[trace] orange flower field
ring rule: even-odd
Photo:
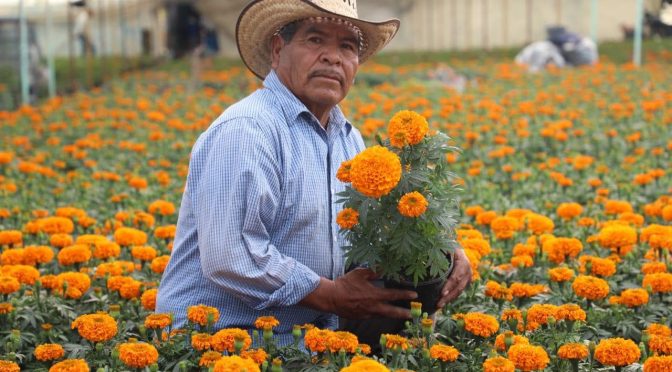
[[[421,141],[427,131],[408,133],[402,123],[389,121],[398,111],[424,116],[430,133],[443,132],[462,153],[446,155],[461,188],[461,217],[457,237],[472,265],[473,281],[462,295],[433,318],[424,316],[416,306],[406,334],[382,336],[383,353],[375,355],[351,333],[320,329],[308,324],[294,325],[295,345],[280,347],[273,342],[273,329],[279,322],[271,315],[257,319],[254,329],[212,329],[220,313],[205,304],[188,307],[189,329],[174,329],[170,314],[154,314],[157,288],[170,257],[181,196],[188,169],[190,148],[196,139],[225,108],[260,86],[260,81],[239,67],[203,73],[202,87],[192,93],[187,73],[161,70],[131,74],[92,91],[50,100],[38,105],[0,114],[0,371],[302,371],[672,371],[672,76],[669,61],[650,62],[641,68],[604,62],[593,67],[527,74],[516,66],[490,61],[451,61],[451,66],[469,76],[468,88],[461,94],[428,77],[435,66],[428,64],[393,66],[370,63],[361,67],[355,86],[341,107],[372,147],[378,135],[399,147]],[[417,193],[404,196],[398,211],[411,219],[422,215],[430,202]],[[346,164],[338,174],[364,190],[370,185],[363,165]],[[352,208],[339,215],[338,223],[349,229],[358,222],[358,212]],[[379,197],[382,189],[369,189],[370,197]]]

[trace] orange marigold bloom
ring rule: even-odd
[[[534,304],[528,309],[527,314],[527,330],[536,330],[539,326],[547,324],[550,318],[558,319],[558,313],[559,307],[555,305],[549,304]]]
[[[194,349],[198,351],[205,351],[210,349],[212,341],[212,336],[206,333],[196,333],[191,335],[191,344]]]
[[[632,227],[624,225],[610,225],[601,230],[598,235],[598,241],[600,245],[615,252],[622,252],[621,248],[633,245],[637,243],[637,231]]]
[[[356,355],[350,365],[340,370],[340,372],[390,372],[390,370],[382,364],[372,359],[365,358],[359,359]]]
[[[223,357],[222,353],[214,351],[208,351],[204,353],[203,354],[199,361],[199,366],[208,368],[214,366],[215,363]]]
[[[636,288],[632,289],[626,289],[621,292],[620,297],[620,303],[630,308],[637,307],[647,304],[649,300],[649,295],[647,291],[641,288]]]
[[[567,267],[559,267],[553,268],[548,270],[548,275],[550,280],[554,282],[565,282],[571,280],[575,274],[574,270]]]
[[[508,357],[514,364],[516,368],[522,371],[532,371],[545,369],[550,360],[546,352],[543,347],[526,344],[517,344],[508,349]]]
[[[495,334],[499,329],[499,324],[496,318],[490,315],[481,313],[472,312],[464,315],[464,326],[467,331],[477,336],[486,338],[491,336]]]
[[[139,246],[133,246],[131,249],[131,254],[135,259],[143,261],[150,261],[157,257],[157,252],[155,248],[149,246],[141,245]]]
[[[280,323],[275,317],[271,316],[260,316],[262,317],[258,317],[255,321],[254,324],[257,329],[263,330],[265,329],[277,327]]]
[[[118,291],[125,285],[134,281],[134,279],[130,277],[126,276],[112,276],[108,278],[107,283],[107,288],[112,291]]]
[[[349,332],[341,331],[337,331],[330,333],[327,339],[327,345],[329,349],[332,353],[338,353],[341,349],[348,353],[354,353],[359,345],[359,342],[357,336]]]
[[[149,204],[148,211],[153,214],[159,214],[165,216],[172,215],[175,213],[176,209],[173,203],[163,200],[157,200]]]
[[[0,360],[0,371],[5,372],[20,372],[21,369],[20,369],[19,365],[14,362],[5,360]]]
[[[490,225],[495,218],[497,218],[497,213],[494,211],[484,211],[482,212],[477,214],[476,217],[476,222],[480,225]]]
[[[268,359],[268,355],[264,349],[260,348],[256,349],[253,349],[241,352],[241,357],[253,360],[257,365],[261,365]]]
[[[118,257],[121,252],[120,246],[116,243],[107,240],[95,241],[92,253],[94,258],[103,260],[114,257]]]
[[[607,200],[604,205],[605,210],[605,214],[618,214],[628,212],[632,212],[633,209],[630,203],[626,201],[616,200]]]
[[[172,316],[167,313],[159,313],[157,314],[151,314],[146,317],[144,324],[145,328],[150,329],[162,329],[168,327],[172,322]]]
[[[79,272],[64,272],[57,275],[56,278],[57,284],[57,288],[59,289],[63,288],[64,284],[67,283],[68,288],[75,288],[83,294],[90,288],[91,282],[90,277],[86,274]]]
[[[219,318],[219,312],[217,308],[201,304],[197,305],[188,307],[187,312],[187,316],[188,320],[203,327],[208,324],[208,317],[212,317],[212,322],[213,324],[217,322]]]
[[[552,233],[554,228],[553,220],[545,216],[533,213],[531,213],[526,216],[527,224],[527,229],[531,232],[536,235],[540,235],[546,233]]]
[[[524,267],[531,267],[534,265],[534,261],[532,257],[528,255],[526,255],[514,256],[516,255],[512,256],[510,262],[512,266],[517,268]]]
[[[143,283],[136,280],[132,280],[122,285],[119,289],[120,296],[124,299],[134,299],[140,297],[141,293],[141,290]]]
[[[386,342],[385,348],[395,350],[397,349],[402,350],[406,350],[408,347],[408,339],[404,337],[394,334],[384,334]]]
[[[388,125],[388,138],[390,138],[391,145],[395,147],[400,148],[406,145],[415,145],[422,141],[429,129],[428,121],[421,115],[413,111],[404,110],[396,113],[391,119]]]
[[[649,263],[644,263],[641,268],[641,272],[646,275],[647,274],[662,273],[667,272],[667,265],[663,262],[647,262]]]
[[[346,183],[350,183],[351,181],[350,173],[352,162],[352,160],[348,160],[343,162],[342,162],[337,171],[336,177],[342,182]]]
[[[486,283],[485,290],[485,295],[494,299],[509,301],[513,298],[511,289],[510,289],[504,284],[500,284],[494,281],[490,280]]]
[[[3,265],[19,265],[24,263],[24,255],[25,250],[22,248],[14,248],[12,249],[8,249],[3,252],[0,256],[0,263]]]
[[[55,234],[51,235],[50,240],[50,244],[53,246],[57,248],[62,248],[73,244],[74,242],[73,238],[71,235],[67,234],[63,234],[59,233],[60,234]]]
[[[382,146],[374,146],[366,149],[358,154],[352,161],[350,173],[353,188],[366,196],[374,198],[378,198],[389,193],[398,183],[401,178],[402,169],[399,157],[395,154]]]
[[[668,336],[655,335],[651,335],[649,339],[648,345],[650,350],[657,354],[672,355],[672,337]]]
[[[595,349],[594,357],[601,363],[608,366],[626,366],[636,362],[640,359],[640,349],[632,340],[620,338],[610,338],[601,340]]]
[[[573,281],[572,287],[575,293],[580,297],[590,300],[599,300],[605,298],[609,293],[609,284],[603,279],[586,275],[580,275]]]
[[[81,315],[73,321],[71,328],[73,329],[77,329],[80,336],[91,342],[104,342],[110,340],[116,335],[118,330],[116,320],[108,314],[103,312]]]
[[[413,191],[402,196],[398,203],[397,208],[400,214],[406,217],[412,217],[410,218],[418,217],[425,213],[428,206],[428,202],[422,194],[416,191]]]
[[[519,230],[521,227],[519,220],[513,217],[505,216],[500,216],[494,218],[490,223],[490,227],[493,231],[498,239],[506,240],[512,238],[515,232]]]
[[[46,246],[27,246],[24,250],[24,255],[23,259],[25,264],[30,265],[41,264],[50,262],[54,256],[54,252],[50,247]]]
[[[672,329],[671,329],[667,326],[663,324],[655,323],[653,323],[649,325],[645,331],[647,334],[652,335],[666,336],[667,337],[672,336]]]
[[[612,260],[588,255],[584,255],[579,258],[580,266],[580,272],[583,273],[586,271],[586,266],[590,266],[590,272],[589,274],[602,277],[608,277],[613,275],[616,271],[616,264]]]
[[[583,360],[587,358],[589,354],[589,350],[587,346],[581,343],[569,343],[561,346],[558,350],[557,354],[559,358],[569,360]]]
[[[574,202],[570,203],[561,203],[556,210],[556,214],[563,219],[568,220],[578,217],[583,211],[583,207],[577,203]]]
[[[36,221],[37,223],[38,230],[45,233],[49,235],[58,234],[71,234],[74,230],[74,224],[71,219],[64,217],[55,216],[53,217],[49,217],[41,218]]]
[[[60,265],[67,266],[86,262],[90,260],[92,256],[92,252],[88,245],[80,244],[77,244],[63,248],[59,253],[57,257]]]
[[[547,254],[550,261],[559,264],[564,262],[568,258],[576,258],[583,249],[581,241],[575,238],[553,237],[545,240],[542,244],[542,250]]]
[[[654,293],[663,293],[672,292],[672,273],[655,273],[645,275],[643,279],[642,286],[644,288],[650,287]]]
[[[643,367],[643,372],[655,372],[672,371],[672,356],[651,356],[644,362]]]
[[[49,370],[49,372],[90,372],[90,367],[84,359],[68,359],[54,364]]]
[[[42,288],[48,289],[50,290],[58,287],[59,286],[57,276],[55,275],[50,274],[48,275],[41,276],[39,280],[41,284]],[[2,293],[1,291],[0,289],[0,293]]]
[[[22,244],[23,240],[23,235],[21,231],[15,230],[5,230],[0,232],[0,246],[6,245],[9,246],[18,245]]]
[[[36,359],[43,362],[46,361],[55,360],[60,358],[64,356],[64,351],[63,347],[59,344],[40,344],[35,348],[34,353]]]
[[[479,253],[482,257],[488,255],[491,251],[491,247],[489,241],[485,239],[481,238],[466,238],[458,241],[463,248],[473,250]]]
[[[40,275],[39,271],[35,267],[24,265],[10,265],[2,267],[2,274],[11,276],[18,280],[22,284],[32,285],[39,279]]]
[[[243,342],[243,346],[241,350],[248,350],[252,342],[252,340],[247,331],[239,328],[226,328],[215,333],[212,337],[211,345],[214,350],[221,352],[227,351],[230,353],[235,353],[235,341],[238,340]]]
[[[122,227],[117,229],[114,233],[114,238],[116,243],[123,246],[144,245],[147,241],[147,235],[143,231],[132,228],[126,227]]]
[[[0,275],[0,294],[4,295],[8,295],[17,291],[20,289],[21,283],[15,278],[11,276],[7,275]]]
[[[176,229],[176,225],[166,225],[164,226],[160,226],[155,229],[154,233],[155,237],[159,238],[160,239],[173,239],[175,236]]]
[[[122,343],[119,347],[119,359],[126,365],[133,368],[144,368],[157,362],[159,354],[155,347],[150,344],[142,342],[131,342],[127,343]]]
[[[543,285],[537,285],[525,283],[515,282],[511,284],[510,288],[512,292],[513,297],[520,298],[527,298],[535,296],[541,293],[543,293],[548,289]]]
[[[349,208],[344,208],[338,213],[336,221],[341,229],[352,229],[359,221],[359,213],[355,209]]]
[[[516,367],[512,361],[500,356],[496,356],[498,357],[489,358],[484,361],[483,366],[483,372],[515,372]]]
[[[439,344],[434,344],[436,345],[431,346],[429,352],[431,358],[439,360],[443,362],[454,362],[458,358],[460,354],[459,350],[452,346]]]
[[[133,225],[137,227],[143,227],[150,228],[154,226],[155,222],[155,217],[151,214],[140,211],[138,211],[134,213],[133,218]]]
[[[474,217],[476,216],[480,213],[485,211],[484,208],[478,205],[474,206],[470,206],[466,208],[465,213],[468,216]]]
[[[584,310],[580,306],[576,304],[564,304],[558,307],[556,317],[557,315],[557,320],[574,321],[586,321],[586,314]]]
[[[326,329],[312,328],[307,330],[304,337],[304,341],[306,348],[312,352],[320,353],[326,351],[328,339],[333,331]]]
[[[13,305],[11,303],[3,302],[4,303],[0,303],[0,315],[2,315],[11,313],[14,309]]]
[[[495,348],[499,351],[504,352],[511,346],[515,344],[529,344],[529,340],[525,337],[520,335],[514,335],[512,331],[506,331],[498,335],[495,339],[495,344],[494,342]],[[509,344],[507,347],[507,342]]]
[[[214,365],[214,372],[236,372],[240,371],[253,372],[259,372],[260,370],[258,366],[255,361],[249,358],[242,358],[236,355],[231,355],[229,356],[224,356],[216,361]]]
[[[154,311],[156,306],[156,299],[158,291],[155,287],[152,289],[147,290],[142,294],[141,299],[141,303],[144,309],[151,311]]]
[[[169,263],[170,257],[169,255],[163,255],[153,259],[151,263],[151,270],[156,273],[158,274],[162,274]]]

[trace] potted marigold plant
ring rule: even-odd
[[[405,110],[394,114],[387,127],[388,138],[384,142],[378,137],[378,145],[366,149],[353,158],[341,164],[337,174],[338,179],[349,184],[339,196],[343,207],[336,220],[349,243],[345,248],[346,266],[367,265],[385,280],[385,287],[411,289],[417,291],[425,311],[433,312],[442,287],[452,266],[452,254],[458,245],[455,238],[455,229],[459,212],[457,195],[461,189],[455,183],[456,175],[449,170],[447,155],[460,150],[448,145],[449,137],[439,131],[429,135],[429,128],[426,118],[414,112]]]

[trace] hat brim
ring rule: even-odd
[[[395,36],[400,24],[399,20],[393,19],[382,22],[373,22],[345,16],[328,11],[307,0],[255,0],[246,6],[239,16],[236,28],[236,40],[239,53],[246,66],[257,76],[262,79],[271,71],[271,38],[276,31],[290,22],[311,17],[333,17],[347,20],[360,29],[365,40],[366,48],[359,56],[359,63],[362,63],[382,49]]]

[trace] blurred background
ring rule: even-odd
[[[104,80],[124,73],[175,61],[216,57],[217,61],[236,64],[235,27],[237,16],[249,0],[0,0],[0,109],[12,109],[23,103],[30,104],[42,98],[102,84]],[[642,63],[642,48],[670,48],[672,33],[672,5],[669,0],[359,0],[359,17],[374,20],[397,18],[403,23],[401,29],[382,57],[393,60],[414,58],[421,60],[439,59],[448,54],[499,55],[512,60],[526,45],[549,38],[549,27],[560,26],[577,37],[588,38],[599,45],[600,52],[612,50],[611,58]]]

